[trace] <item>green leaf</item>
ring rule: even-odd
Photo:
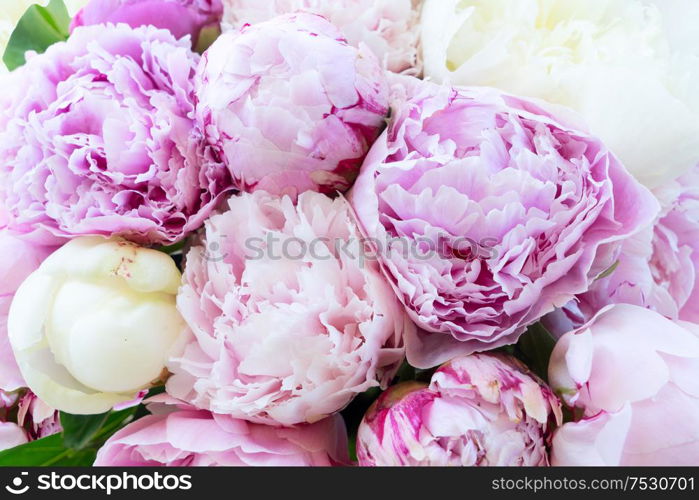
[[[89,467],[93,465],[97,455],[97,448],[90,448],[78,451],[70,450],[63,456],[54,462],[44,465],[45,466],[78,467]]]
[[[139,406],[99,415],[85,416],[72,415],[64,413],[60,414],[63,432],[10,449],[0,452],[0,466],[90,466],[94,461],[98,450],[108,438],[125,425],[133,420]]]
[[[349,437],[348,442],[348,451],[349,457],[351,462],[355,463],[358,462],[357,452],[356,445],[357,437],[358,436],[354,435]]]
[[[63,453],[65,450],[61,436],[57,434],[38,440],[7,450],[0,452],[0,466],[17,466],[40,465]]]
[[[161,246],[156,249],[160,251],[168,254],[169,255],[173,255],[182,253],[184,248],[186,244],[186,239],[172,245],[166,246]]]
[[[97,415],[74,415],[61,412],[60,417],[61,424],[63,428],[63,442],[65,447],[76,450],[80,450],[86,448],[98,432],[104,425],[109,417],[110,413],[106,413]]]
[[[549,331],[539,322],[530,326],[525,334],[521,336],[516,346],[515,352],[533,372],[546,381],[548,377],[548,366],[551,354],[555,345],[556,341]]]
[[[33,5],[22,16],[10,37],[2,60],[10,71],[26,63],[25,54],[30,49],[42,54],[50,46],[57,42],[66,40],[69,35],[70,16],[62,0],[51,0],[47,6]]]
[[[356,459],[356,450],[354,449],[358,427],[367,410],[380,394],[381,390],[377,387],[373,387],[363,393],[358,394],[353,400],[341,413],[347,428],[349,440],[350,454],[353,459]]]
[[[122,427],[134,420],[134,417],[143,405],[140,405],[118,411],[113,411],[109,413],[107,418],[103,425],[94,436],[93,441],[94,445],[100,446],[110,437]]]
[[[51,436],[41,439],[7,450],[0,452],[0,466],[12,466],[16,467],[37,466],[52,466],[56,465],[67,466],[88,466],[93,463],[96,455],[96,450],[84,450],[78,451],[65,448],[63,444],[63,438],[59,433]]]
[[[398,382],[402,382],[415,380],[416,372],[415,368],[410,365],[407,361],[404,361],[398,371],[396,375]]]

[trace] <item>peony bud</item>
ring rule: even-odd
[[[8,321],[9,338],[21,372],[31,390],[51,407],[74,414],[89,414],[106,412],[116,404],[134,399],[139,391],[149,387],[161,377],[167,358],[175,349],[185,330],[184,322],[175,307],[175,299],[181,276],[174,263],[166,254],[117,239],[108,240],[98,237],[83,237],[71,241],[53,254],[19,287],[11,306]]]
[[[549,423],[554,420],[560,422],[560,404],[548,387],[514,358],[503,355],[476,354],[457,358],[439,368],[433,376],[430,385],[411,382],[397,385],[382,394],[366,414],[358,430],[357,449],[360,466],[445,466],[449,465],[476,466],[498,465],[507,466],[529,466],[548,465],[547,450]]]
[[[195,78],[198,123],[211,147],[228,166],[238,187],[245,191],[263,190],[276,195],[296,196],[310,190],[332,195],[351,186],[370,146],[383,129],[388,111],[388,83],[377,59],[366,47],[354,48],[348,44],[339,30],[324,18],[306,12],[277,17],[267,22],[243,27],[238,33],[226,32],[204,53]]]

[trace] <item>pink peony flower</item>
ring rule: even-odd
[[[17,289],[27,276],[33,272],[54,249],[28,243],[5,230],[0,230],[0,451],[18,446],[31,440],[50,435],[61,430],[55,410],[49,408],[30,392],[22,394],[18,391],[25,384],[14,357],[7,335],[7,317],[12,299]],[[0,212],[0,225],[5,214]]]
[[[0,390],[14,391],[24,386],[24,382],[14,357],[8,338],[7,325],[8,315],[13,296],[21,284],[32,272],[36,270],[55,248],[36,245],[25,241],[5,230],[0,230]]]
[[[449,88],[404,77],[394,87],[393,115],[388,129],[372,147],[349,198],[365,232],[378,242],[381,265],[399,297],[422,330],[406,337],[407,359],[416,367],[431,367],[458,354],[486,350],[515,342],[528,325],[587,289],[593,280],[613,262],[607,252],[597,251],[604,245],[621,240],[650,222],[659,210],[652,194],[636,182],[598,140],[558,119],[539,104],[485,88]]]
[[[402,335],[413,327],[373,261],[362,260],[362,243],[346,201],[309,192],[300,196],[296,207],[289,197],[276,198],[262,191],[231,198],[229,211],[208,220],[202,245],[193,247],[187,254],[183,285],[178,296],[178,308],[194,333],[181,358],[171,360],[170,369],[174,374],[167,383],[168,393],[202,408],[259,423],[286,425],[317,421],[345,407],[355,395],[375,386],[385,387],[404,358]]]
[[[18,400],[18,411],[17,418],[18,424],[25,429],[30,440],[40,439],[58,433],[62,431],[60,420],[59,412],[49,406],[30,391],[26,391]]]
[[[334,0],[330,2],[326,0],[267,0],[262,2],[258,0],[224,0],[224,28],[238,29],[245,25],[266,21],[278,15],[301,11],[310,12],[324,16],[342,31],[350,44],[357,47],[364,43],[378,56],[384,67],[393,72],[405,72],[417,75],[422,71],[418,48],[419,28],[419,13],[422,0]]]
[[[134,28],[149,25],[168,30],[178,39],[188,35],[192,37],[192,45],[196,46],[201,30],[209,26],[219,24],[223,13],[223,6],[220,0],[90,0],[88,4],[76,14],[71,24],[71,30],[80,26],[111,23],[126,23]]]
[[[376,59],[368,50],[351,48],[336,28],[320,16],[301,13],[282,17],[222,35],[205,53],[198,71],[197,116],[209,142],[227,163],[240,188],[249,191],[260,189],[275,194],[295,195],[308,189],[328,194],[347,190],[355,178],[366,152],[383,127],[387,111],[387,83]]]
[[[32,393],[28,391],[24,393],[14,392],[6,392],[0,389],[0,451],[15,447],[31,441],[52,435],[61,431],[61,427],[58,413],[40,400]]]
[[[16,424],[11,422],[6,422],[0,421],[0,451],[2,451],[19,446],[28,442],[26,435],[23,429]]]
[[[699,323],[699,164],[694,169],[672,182],[653,191],[661,201],[662,211],[655,225],[624,242],[619,258],[619,265],[609,276],[596,282],[590,291],[580,297],[580,306],[589,320],[603,306],[614,303],[628,303],[654,309],[666,316]]]
[[[214,161],[195,125],[192,78],[198,59],[186,41],[177,41],[166,31],[148,27],[133,29],[125,25],[77,28],[67,42],[53,45],[43,54],[30,58],[26,65],[3,77],[3,92],[0,98],[0,202],[8,211],[10,228],[43,243],[52,244],[77,235],[120,235],[144,244],[162,244],[176,242],[203,223],[222,193],[231,188],[230,178],[224,166]]]
[[[697,374],[699,370],[699,326],[692,323],[670,320],[653,311],[638,306],[622,304],[605,307],[585,326],[563,336],[554,348],[549,367],[549,379],[554,390],[559,393],[567,404],[582,410],[582,419],[563,425],[554,435],[552,449],[552,465],[696,465],[699,461],[699,388]]]
[[[0,451],[2,451],[27,443],[28,439],[26,432],[16,423],[9,420],[9,414],[11,410],[15,405],[17,400],[17,394],[7,393],[0,389]]]
[[[547,450],[548,424],[561,421],[560,404],[547,386],[514,358],[500,354],[486,355],[475,354],[454,359],[436,371],[429,386],[415,382],[400,384],[383,393],[366,414],[358,430],[357,447],[360,466],[445,466],[449,465],[472,466],[529,466],[548,465]]]
[[[324,466],[344,465],[350,462],[347,453],[347,435],[341,416],[334,416],[316,423],[289,428],[281,428],[255,424],[202,410],[170,401],[168,406],[158,404],[149,406],[154,413],[126,426],[111,437],[99,452],[95,462],[96,466]]]

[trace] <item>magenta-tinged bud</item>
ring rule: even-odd
[[[457,358],[439,368],[433,376],[430,385],[411,382],[397,385],[382,394],[366,414],[358,432],[357,449],[360,466],[493,466],[537,466],[548,465],[549,423],[561,421],[560,403],[547,386],[514,358],[499,354],[475,354]]]

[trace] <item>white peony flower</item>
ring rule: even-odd
[[[699,9],[693,0],[425,0],[422,17],[422,41],[425,75],[437,81],[455,84],[494,86],[513,93],[540,98],[576,109],[585,119],[594,134],[601,137],[641,182],[652,188],[680,175],[699,161],[699,29]]]
[[[163,374],[168,356],[176,351],[187,329],[175,306],[175,297],[182,278],[172,259],[164,253],[139,247],[123,240],[108,240],[98,237],[82,237],[71,241],[47,258],[39,268],[26,279],[15,294],[8,318],[8,335],[20,370],[29,388],[42,400],[56,409],[75,414],[93,414],[105,412],[117,404],[134,399],[140,391],[147,388]]]

